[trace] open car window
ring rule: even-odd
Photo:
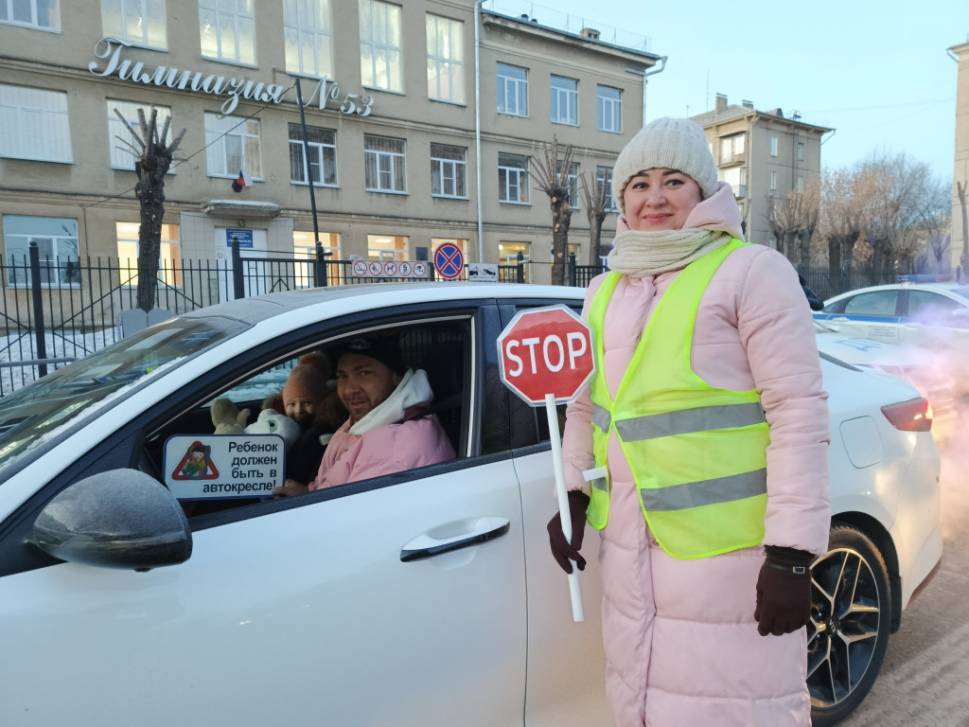
[[[170,487],[191,516],[271,499],[271,489],[289,478],[306,484],[316,476],[329,446],[345,447],[348,437],[337,434],[349,417],[337,387],[339,355],[352,339],[376,337],[392,340],[400,355],[404,377],[386,400],[390,412],[397,404],[394,395],[408,396],[405,403],[418,402],[429,389],[431,398],[407,409],[405,416],[421,422],[417,429],[434,430],[438,462],[446,450],[448,460],[470,456],[473,441],[474,321],[468,314],[436,317],[340,332],[294,350],[276,352],[269,360],[254,361],[251,374],[228,385],[214,381],[208,395],[156,430],[145,434],[140,467]],[[311,378],[326,404],[310,419],[298,423],[288,415],[281,393],[297,367]],[[353,468],[334,478],[338,486],[385,474],[400,474],[378,460],[373,466]],[[381,455],[396,461],[424,461],[420,457],[407,457],[413,453],[387,451]],[[217,435],[213,418],[226,424],[237,420],[237,427],[223,427]],[[286,420],[285,427],[267,428],[264,420]]]

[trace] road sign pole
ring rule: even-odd
[[[554,394],[545,394],[545,405],[548,423],[556,491],[558,500],[561,524],[564,537],[571,544],[573,536],[571,514],[565,483],[560,433],[555,398]],[[584,616],[579,578],[579,572],[574,561],[572,561],[572,572],[568,576],[573,622],[579,623],[584,621]]]

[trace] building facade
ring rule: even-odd
[[[314,256],[308,184],[314,185],[321,242],[337,258],[425,260],[443,240],[457,243],[470,261],[502,262],[524,257],[532,280],[547,280],[552,250],[548,199],[529,178],[543,144],[555,139],[577,147],[572,174],[589,174],[608,184],[614,158],[642,123],[644,74],[659,57],[598,41],[594,31],[573,35],[529,20],[483,11],[480,26],[480,109],[476,109],[475,17],[473,0],[292,0],[258,3],[253,0],[0,0],[0,208],[3,256],[23,255],[31,239],[50,257],[136,257],[139,214],[130,134],[116,112],[138,128],[138,108],[170,120],[169,135],[186,130],[167,181],[162,253],[165,260],[226,258],[232,235],[241,239],[247,254],[275,253]],[[585,213],[576,198],[570,240],[583,261],[589,238]],[[294,82],[299,77],[308,129],[305,148]],[[476,111],[480,111],[481,189],[476,187]],[[483,235],[478,237],[478,195]]]
[[[952,257],[952,270],[960,270],[961,279],[966,280],[969,273],[963,264],[963,251],[969,242],[965,237],[962,215],[969,214],[969,209],[964,213],[957,192],[957,184],[969,186],[969,42],[949,48],[950,53],[958,62],[956,108],[956,124],[954,158],[952,223],[950,249]],[[969,190],[967,190],[967,205],[969,205]]]
[[[769,111],[757,111],[751,101],[730,105],[725,95],[717,93],[715,110],[691,117],[703,126],[712,153],[717,161],[719,178],[731,184],[740,207],[748,238],[752,242],[776,246],[768,219],[771,200],[785,199],[791,192],[802,191],[819,180],[821,167],[821,145],[825,135],[833,129],[802,122],[797,114],[788,119],[779,108]]]

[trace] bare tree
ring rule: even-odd
[[[820,202],[820,180],[816,177],[811,179],[802,191],[792,191],[784,198],[768,197],[767,220],[773,235],[778,243],[778,249],[803,270],[810,266],[811,250],[811,242],[818,225]]]
[[[821,198],[820,235],[826,239],[829,275],[829,284],[834,291],[841,291],[847,289],[853,260],[853,250],[861,232],[861,216],[855,172],[847,169],[839,169],[825,175],[822,183]]]
[[[588,265],[599,265],[601,254],[601,231],[603,223],[610,209],[610,191],[605,183],[600,183],[592,173],[587,172],[580,175],[582,197],[585,208],[590,230],[590,245]]]
[[[135,194],[140,204],[140,220],[138,250],[138,276],[137,295],[138,307],[147,312],[153,308],[156,295],[160,250],[162,221],[164,216],[164,195],[165,177],[172,163],[174,154],[186,133],[185,129],[181,130],[171,143],[167,142],[171,117],[166,118],[160,133],[157,126],[157,109],[152,109],[150,119],[146,120],[144,109],[138,108],[139,131],[135,130],[116,108],[115,113],[130,133],[131,140],[116,137],[135,158],[135,170],[138,180],[135,189]]]
[[[564,285],[568,244],[568,233],[571,221],[573,178],[571,174],[575,148],[571,144],[561,145],[556,137],[553,137],[553,143],[542,143],[542,155],[534,159],[537,172],[528,172],[537,185],[549,197],[552,216],[552,248],[553,258],[551,274],[552,285]]]

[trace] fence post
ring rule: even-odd
[[[36,242],[31,240],[28,245],[29,263],[30,267],[32,304],[34,317],[34,329],[37,355],[37,359],[41,361],[38,365],[38,373],[41,378],[48,374],[47,364],[43,362],[47,357],[45,335],[44,313],[43,308],[40,271],[39,250]]]
[[[578,286],[577,279],[576,256],[574,252],[569,252],[569,276],[570,284],[573,288]]]
[[[327,276],[327,260],[321,244],[317,239],[315,247],[316,259],[314,269],[314,282],[316,287],[325,287],[328,285]]]
[[[234,299],[240,299],[245,297],[245,290],[239,240],[237,236],[233,235],[231,242],[231,252],[233,271],[233,287]]]

